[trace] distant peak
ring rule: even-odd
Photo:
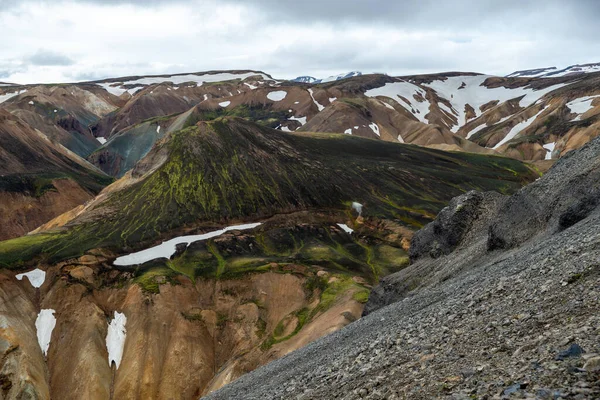
[[[590,63],[586,64],[578,64],[569,66],[565,68],[559,69],[557,67],[541,68],[518,71],[511,73],[505,77],[523,77],[534,78],[532,77],[541,78],[549,78],[567,76],[589,73],[600,72],[600,63]]]

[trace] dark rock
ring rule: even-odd
[[[569,358],[580,357],[585,351],[578,344],[574,343],[568,348],[569,349],[559,352],[558,355],[554,358],[557,360],[563,360],[567,358]]]
[[[475,219],[477,219],[480,212],[479,206],[484,197],[483,193],[472,191],[460,196],[452,199],[449,205],[442,210],[434,221],[426,226],[415,234],[412,240],[410,250],[410,259],[414,261],[426,255],[435,258],[448,254],[454,250],[461,242],[463,237],[468,230]]]
[[[587,217],[590,213],[596,209],[600,203],[600,192],[596,191],[583,197],[574,204],[568,207],[566,211],[559,216],[559,230],[563,230],[573,225]]]
[[[513,394],[517,393],[521,388],[521,384],[520,383],[516,383],[506,388],[503,392],[503,394],[507,396]]]

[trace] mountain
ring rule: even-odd
[[[326,78],[322,79],[315,83],[324,83],[341,80],[350,78],[363,75],[362,74],[362,72],[358,71],[351,71],[351,72],[339,74],[339,75],[330,76]]]
[[[28,249],[19,249],[19,239],[5,247],[0,245],[0,261],[9,264],[17,260],[26,261],[28,256],[47,246],[49,242],[69,240],[71,247],[50,255],[59,258],[77,256],[94,247],[143,246],[146,241],[156,240],[163,234],[190,224],[227,222],[268,217],[275,214],[314,209],[348,211],[348,205],[355,201],[365,205],[365,215],[381,218],[398,218],[409,226],[417,227],[430,220],[447,200],[458,193],[476,187],[510,192],[538,176],[526,165],[514,160],[463,153],[448,153],[411,146],[362,139],[344,135],[286,134],[237,118],[220,118],[175,132],[162,139],[134,169],[114,184],[71,223],[78,229],[40,236],[41,242],[33,245],[31,237],[27,239]],[[407,180],[411,182],[410,188],[398,183]]]
[[[576,263],[567,262],[570,226],[584,219],[580,246],[589,246],[587,215],[595,209],[598,120],[600,111],[599,72],[543,78],[503,77],[461,72],[395,77],[382,74],[363,74],[319,83],[280,81],[261,71],[242,70],[115,78],[73,84],[0,86],[0,184],[0,214],[12,240],[0,241],[0,392],[2,398],[198,398],[233,381],[267,363],[274,368],[298,356],[282,357],[350,324],[345,340],[335,334],[324,341],[343,350],[337,356],[320,347],[288,371],[304,371],[290,377],[280,370],[266,369],[285,383],[260,396],[271,397],[282,388],[296,396],[297,387],[310,387],[318,398],[343,397],[345,392],[331,384],[323,368],[352,388],[352,396],[379,396],[378,389],[369,382],[373,357],[387,373],[407,359],[410,365],[395,375],[403,385],[423,382],[424,398],[439,397],[436,391],[462,384],[457,375],[479,392],[508,390],[497,382],[530,382],[522,367],[499,360],[502,371],[524,371],[523,375],[500,378],[488,361],[471,358],[456,371],[458,361],[467,350],[489,340],[490,348],[515,350],[479,353],[509,355],[522,362],[513,346],[524,338],[537,337],[545,323],[579,339],[568,320],[551,319],[558,315],[589,316],[568,299],[548,299],[547,318],[515,335],[498,329],[519,328],[514,316],[529,313],[518,308],[544,285],[543,277],[528,272],[519,282],[529,280],[518,298],[509,289],[513,272],[541,264],[555,267],[546,274],[559,288],[559,266],[576,275]],[[486,280],[487,271],[505,283],[503,292],[471,320],[474,295],[489,292],[498,282]],[[337,364],[346,369],[344,343],[362,352],[347,370],[337,375]],[[390,342],[411,340],[401,359]],[[549,371],[562,370],[548,358],[549,350],[539,341]],[[584,336],[578,344],[594,353],[593,340]],[[396,397],[416,397],[399,386],[385,385],[398,389]],[[497,309],[504,319],[481,320]],[[575,375],[584,365],[575,360],[569,366]],[[423,341],[448,325],[437,341]],[[587,333],[597,323],[581,319]],[[559,372],[542,375],[564,382]],[[355,367],[365,369],[365,375],[354,376]],[[388,363],[387,352],[400,358]],[[461,332],[480,332],[465,338]],[[584,291],[591,300],[598,295]]]
[[[332,76],[325,78],[319,79],[309,76],[301,76],[296,78],[290,81],[293,82],[311,84],[325,83],[335,81],[346,79],[362,75],[361,71],[351,71],[353,72],[343,73],[338,75]]]
[[[527,70],[514,72],[510,74],[506,77],[529,77],[546,78],[577,75],[598,72],[600,72],[600,63],[589,63],[587,64],[582,64],[572,65],[562,69],[557,69],[556,67]]]
[[[212,119],[222,116],[237,116],[284,131],[316,131],[349,134],[388,141],[412,143],[440,149],[502,155],[538,163],[543,170],[554,160],[581,146],[596,135],[598,107],[597,72],[544,78],[506,78],[470,73],[458,72],[398,77],[376,74],[362,75],[352,73],[345,79],[299,85],[294,82],[278,81],[262,71],[214,71],[172,75],[113,78],[95,82],[61,85],[32,85],[0,88],[0,106],[94,164],[112,176],[121,177],[141,159],[164,134],[203,119]]]
[[[557,71],[557,67],[548,67],[544,68],[540,68],[525,70],[517,71],[505,76],[511,78],[516,78],[520,77],[525,78],[538,77],[542,77],[551,72]]]
[[[55,398],[82,398],[93,392],[93,397],[194,398],[219,388],[245,374],[359,318],[370,289],[380,278],[406,267],[408,244],[413,230],[430,221],[451,197],[478,187],[511,193],[540,176],[525,164],[508,158],[442,151],[339,134],[285,133],[232,116],[199,123],[164,135],[135,167],[79,210],[65,214],[33,234],[0,243],[0,311],[5,316],[0,360],[6,396],[11,399],[24,393]],[[31,274],[20,281],[19,273]]]
[[[210,395],[206,399],[363,398],[370,399],[393,398],[429,399],[434,398],[570,398],[592,399],[600,396],[598,381],[600,342],[598,306],[600,215],[598,196],[600,177],[600,142],[599,138],[558,161],[546,175],[509,197],[491,193],[470,192],[452,200],[434,222],[415,234],[411,246],[411,266],[386,278],[374,290],[367,305],[370,312],[358,321],[246,376]]]
[[[319,80],[318,79],[311,76],[300,76],[296,78],[295,78],[290,81],[300,83],[305,83],[310,84],[315,83]]]
[[[54,144],[41,132],[33,129],[23,121],[8,112],[0,110],[0,223],[3,227],[0,233],[0,240],[21,236],[65,212],[90,200],[105,186],[113,180],[81,158],[59,145]]]

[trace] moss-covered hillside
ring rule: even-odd
[[[199,224],[214,226],[242,220],[260,220],[273,215],[301,210],[325,210],[350,213],[352,201],[363,204],[363,216],[398,219],[411,228],[418,228],[431,220],[452,197],[469,190],[495,190],[505,193],[511,193],[539,176],[526,165],[511,159],[462,153],[448,153],[415,146],[390,143],[342,135],[305,135],[281,133],[238,118],[225,118],[199,124],[174,133],[158,143],[133,173],[141,175],[144,161],[158,159],[157,154],[166,155],[166,161],[138,183],[114,194],[76,221],[66,231],[44,234],[0,243],[0,262],[9,265],[28,260],[42,253],[54,260],[77,256],[91,248],[109,247],[120,253],[125,246],[129,249],[141,248],[167,232]]]

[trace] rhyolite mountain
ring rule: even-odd
[[[53,85],[0,85],[0,155],[4,160],[4,217],[10,227],[0,245],[0,391],[2,398],[197,398],[360,318],[366,303],[368,312],[389,299],[379,286],[368,304],[370,289],[387,276],[401,276],[422,247],[434,257],[446,257],[468,229],[469,219],[455,218],[463,231],[414,247],[413,233],[430,223],[453,197],[472,191],[494,191],[493,199],[503,199],[536,180],[556,160],[571,160],[576,150],[598,135],[598,74],[594,72],[550,78],[502,78],[469,73],[449,73],[404,77],[370,74],[318,83],[282,82],[262,72],[247,70],[114,78],[93,82]],[[525,230],[517,222],[535,215],[544,202],[532,202],[527,209],[490,228],[491,250],[513,248],[536,234],[536,224]],[[446,209],[427,231],[437,238],[446,228]],[[547,201],[563,199],[565,205],[582,193],[565,186],[568,196],[548,195]],[[571,221],[586,215],[587,203],[573,209]],[[468,218],[472,205],[450,204]],[[412,280],[407,290],[427,290],[427,284]]]
[[[502,77],[460,72],[398,77],[376,74],[359,74],[329,81],[304,83],[278,80],[260,71],[214,71],[186,74],[113,78],[95,82],[53,85],[0,86],[0,108],[5,108],[110,174],[119,177],[133,167],[168,130],[176,130],[202,119],[224,116],[239,116],[283,131],[294,131],[343,133],[389,141],[411,143],[449,150],[501,154],[527,161],[552,160],[580,147],[598,134],[598,73],[591,66],[571,66],[562,73],[541,77]]]
[[[114,180],[95,167],[60,145],[52,142],[40,131],[32,128],[20,118],[0,109],[0,227],[0,240],[24,235],[49,220],[92,199],[105,186]]]

